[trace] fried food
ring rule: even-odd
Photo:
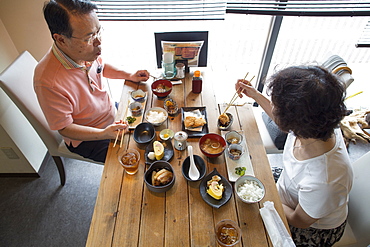
[[[227,114],[224,113],[220,115],[219,118],[220,123],[225,126],[229,124],[230,120]]]
[[[206,124],[207,123],[204,118],[199,118],[192,116],[187,116],[184,121],[184,124],[186,128],[193,128],[200,127]]]

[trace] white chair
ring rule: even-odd
[[[279,150],[274,143],[270,135],[262,117],[262,115],[263,109],[259,106],[257,107],[252,107],[253,111],[256,121],[262,140],[267,154],[280,154],[284,151],[283,150]]]
[[[35,93],[33,87],[33,80],[34,70],[38,62],[35,60],[29,52],[25,51],[6,69],[0,74],[0,86],[9,97],[20,110],[28,120],[40,137],[44,143],[55,162],[60,176],[61,185],[65,185],[66,177],[63,161],[60,157],[66,157],[95,163],[99,163],[88,159],[86,159],[79,155],[73,153],[68,150],[60,134],[56,131],[50,130],[43,113],[40,107]]]
[[[370,186],[370,151],[353,163],[354,177],[354,181],[352,189],[349,195],[349,202],[348,223],[344,234],[342,238],[339,242],[334,245],[336,247],[342,246],[351,247],[365,247],[370,245],[370,196],[369,198],[368,193]]]

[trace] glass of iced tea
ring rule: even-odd
[[[133,149],[127,149],[119,154],[118,157],[120,164],[124,167],[126,172],[130,175],[131,175],[135,174],[138,170],[139,162],[140,158],[140,154],[137,150]]]
[[[215,229],[216,238],[219,245],[223,247],[227,247],[236,245],[240,241],[241,237],[241,231],[237,223],[231,220],[227,219],[223,220],[222,220],[216,224]]]

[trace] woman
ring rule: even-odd
[[[344,104],[345,90],[341,82],[332,74],[323,68],[316,66],[295,66],[284,69],[272,76],[268,86],[271,96],[271,101],[254,88],[246,81],[238,80],[236,88],[240,93],[240,98],[244,94],[254,99],[276,123],[281,130],[289,133],[284,148],[283,159],[284,169],[277,183],[278,190],[294,241],[297,246],[331,246],[341,238],[346,224],[348,195],[352,185],[353,175],[347,151],[338,124],[345,114],[346,108]]]

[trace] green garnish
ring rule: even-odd
[[[245,174],[246,168],[247,167],[236,167],[235,169],[235,173],[240,176],[243,176]]]
[[[135,122],[136,120],[136,118],[131,116],[128,116],[126,119],[129,124],[131,124]]]

